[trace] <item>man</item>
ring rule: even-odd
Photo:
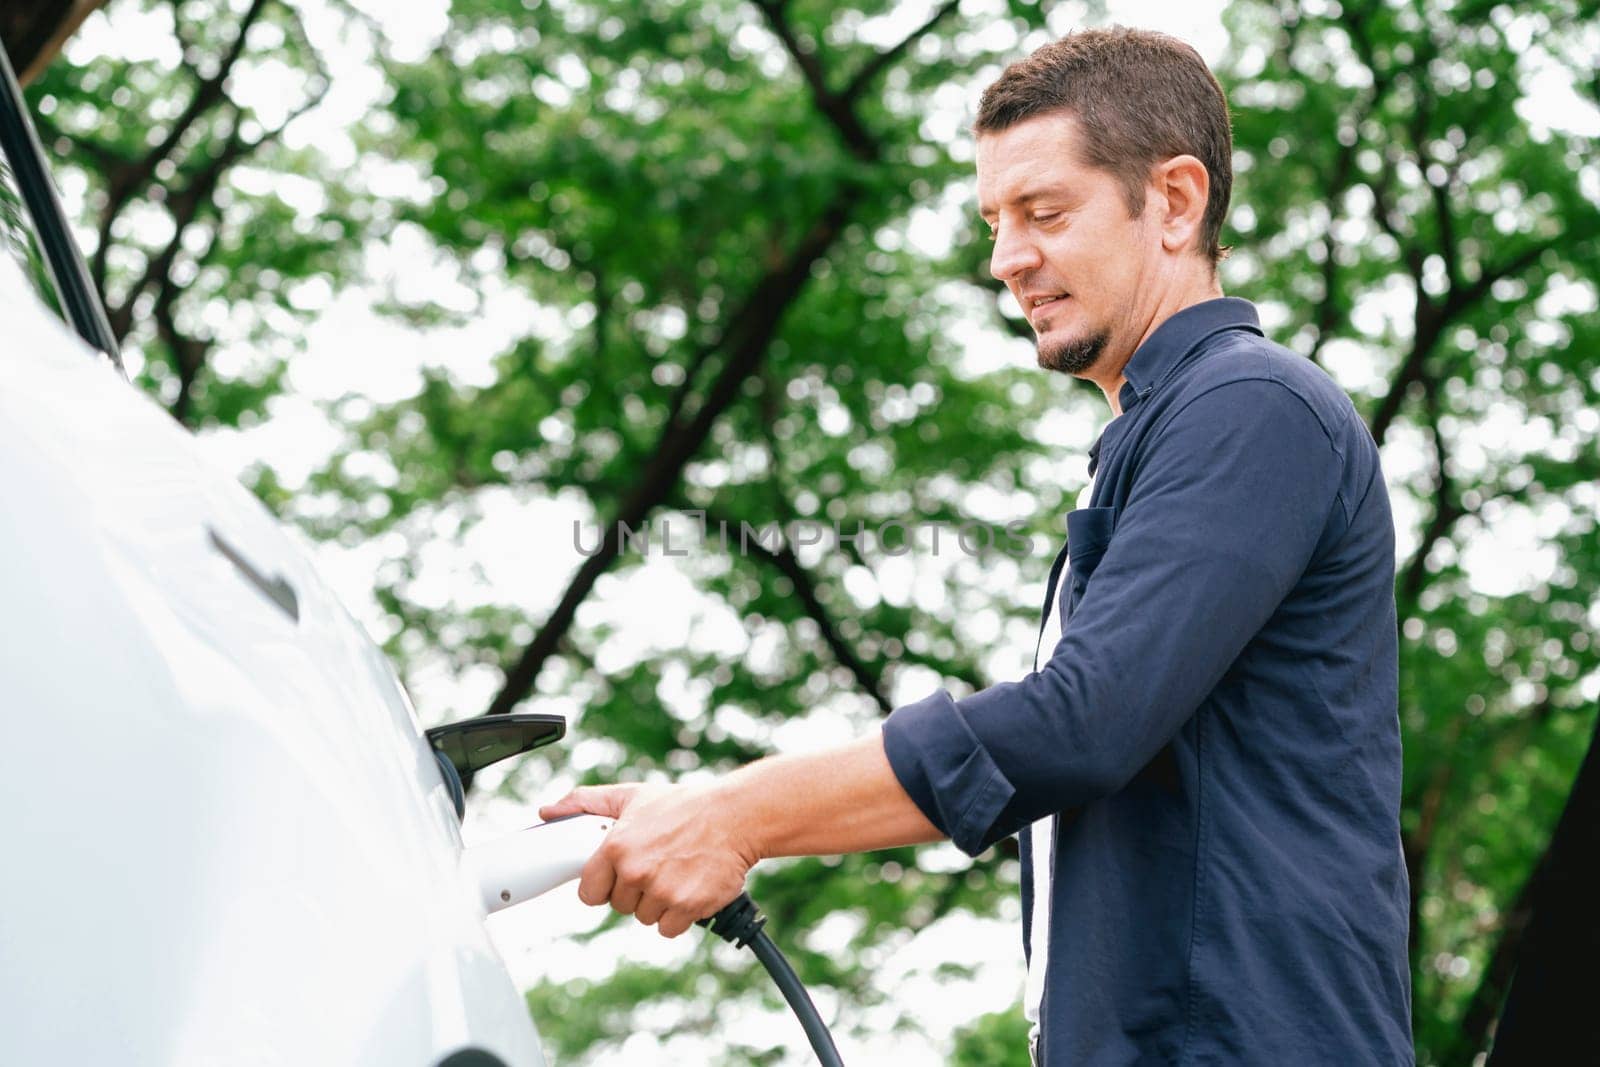
[[[864,850],[948,838],[972,855],[1022,830],[1027,999],[1038,1063],[1337,1064],[1410,1062],[1406,882],[1397,826],[1400,780],[1392,521],[1375,445],[1346,396],[1315,366],[1263,338],[1252,305],[1222,296],[1215,271],[1231,182],[1231,141],[1225,96],[1197,53],[1166,35],[1114,29],[1076,33],[1011,66],[984,94],[976,127],[979,210],[995,235],[991,269],[1017,299],[1037,335],[1040,366],[1093,381],[1106,395],[1113,417],[1091,451],[1091,499],[1066,517],[1067,543],[1052,573],[1040,667],[1026,677],[956,701],[943,691],[894,712],[879,733],[832,752],[761,760],[709,785],[581,788],[540,814],[592,811],[617,816],[615,831],[585,869],[579,891],[674,936],[739,893],[749,867],[764,857]]]

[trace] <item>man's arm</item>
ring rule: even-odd
[[[1277,382],[1251,378],[1216,387],[1175,412],[1147,452],[1116,531],[1049,661],[1037,672],[957,701],[942,691],[893,712],[882,733],[832,752],[764,760],[712,784],[675,787],[622,786],[582,791],[541,811],[546,817],[586,810],[619,817],[617,826],[584,873],[579,896],[590,904],[606,902],[673,937],[738,895],[749,867],[764,856],[834,853],[949,838],[972,856],[1042,815],[1080,806],[1120,789],[1179,729],[1293,587],[1311,559],[1337,505],[1340,462],[1316,416]]]
[[[933,842],[944,837],[915,805],[894,774],[886,756],[880,732],[875,732],[842,747],[810,754],[773,756],[741,768],[720,782],[720,792],[738,820],[748,826],[747,834],[755,841],[758,858],[839,854]]]
[[[885,755],[881,735],[876,732],[847,745],[817,753],[768,757],[712,782],[671,786],[621,785],[578,788],[556,803],[539,808],[545,819],[584,812],[613,816],[618,822],[585,868],[579,886],[579,898],[591,905],[606,903],[673,938],[730,901],[742,890],[747,871],[761,858],[837,854],[936,841],[944,836],[925,817],[899,783]]]

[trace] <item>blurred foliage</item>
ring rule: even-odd
[[[0,252],[11,259],[43,303],[59,315],[65,316],[51,269],[41,248],[17,181],[8,162],[0,156]]]
[[[1028,1048],[1029,1025],[1023,1016],[1021,1009],[1017,1007],[1006,1011],[987,1014],[980,1017],[959,1034],[956,1046],[949,1061],[952,1067],[1030,1067]]]
[[[967,692],[1024,663],[1053,538],[1087,472],[1060,460],[1063,439],[1086,441],[1105,416],[1097,394],[1035,371],[983,265],[988,251],[972,209],[967,109],[999,65],[1094,12],[1066,4],[1049,19],[1029,2],[925,5],[891,21],[880,3],[457,0],[437,46],[420,58],[385,57],[386,98],[353,135],[359,158],[414,175],[412,195],[378,197],[230,95],[225,63],[281,65],[307,107],[327,76],[285,0],[114,0],[109,18],[133,11],[169,18],[181,44],[172,56],[133,60],[70,51],[31,92],[46,136],[84,178],[95,262],[119,327],[145,355],[143,382],[190,421],[248,422],[282,384],[283,338],[314,304],[295,298],[299,283],[350,281],[364,249],[429,248],[438,292],[393,294],[389,310],[424,329],[468,324],[517,295],[529,322],[486,373],[464,374],[442,350],[411,397],[390,404],[354,397],[332,409],[346,440],[305,486],[260,473],[262,498],[318,536],[376,548],[375,591],[401,671],[495,679],[497,711],[531,700],[581,710],[585,781],[706,772],[771,751],[786,726],[812,716],[866,730],[885,709],[940,683]],[[1596,691],[1597,482],[1600,186],[1594,143],[1530,104],[1529,85],[1556,83],[1595,103],[1594,2],[1553,0],[1521,5],[1416,0],[1292,5],[1236,0],[1226,12],[1231,44],[1218,69],[1234,103],[1237,178],[1224,286],[1260,304],[1271,335],[1325,366],[1351,393],[1381,443],[1399,520],[1405,847],[1414,890],[1415,1027],[1421,1064],[1467,1064],[1486,1044],[1516,949],[1525,880],[1541,855],[1592,728]],[[537,605],[478,589],[430,592],[430,550],[466,544],[493,502],[564,501],[608,531],[614,521],[824,522],[1023,520],[1035,552],[890,556],[871,543],[691,553],[675,564],[707,605],[675,648],[621,649],[615,629],[581,610],[599,596],[648,614],[626,591],[646,561],[610,538],[601,554],[549,561],[565,578]],[[751,888],[841,1031],[881,1032],[884,1007],[918,1018],[876,971],[894,950],[944,916],[999,916],[1016,893],[1017,865],[1000,849],[967,868],[928,848],[780,864],[758,871]],[[711,1033],[731,1004],[774,1005],[751,961],[705,948],[682,970],[626,965],[605,983],[541,985],[528,998],[557,1057],[580,1061],[637,1034]],[[954,1062],[998,1064],[1025,1056],[1020,1012],[982,1016],[956,1037]],[[260,343],[265,360],[223,376],[207,358],[223,337]],[[731,1048],[734,1062],[772,1062],[795,1035],[774,1027],[771,1046]],[[846,948],[807,942],[825,915],[852,923]],[[744,634],[734,648],[702,637],[727,618]],[[504,790],[552,772],[539,754]]]
[[[322,305],[319,295],[353,278],[365,207],[346,196],[338,175],[315,151],[288,148],[281,139],[286,126],[320,102],[329,78],[296,8],[280,0],[113,0],[26,91],[43,143],[55,156],[57,182],[78,195],[84,211],[80,235],[93,280],[104,296],[111,324],[135,378],[187,425],[248,425],[262,418],[266,400],[281,390],[283,365],[308,313]],[[85,42],[108,25],[129,25],[165,47],[123,55],[92,52]],[[253,103],[242,102],[241,86],[254,86]],[[231,345],[235,359],[216,358]]]

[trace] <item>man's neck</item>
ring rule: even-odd
[[[1174,291],[1160,302],[1147,320],[1141,335],[1135,343],[1124,351],[1119,360],[1106,366],[1104,372],[1098,365],[1081,376],[1094,382],[1106,397],[1114,419],[1122,414],[1120,391],[1127,382],[1123,372],[1134,355],[1162,323],[1183,309],[1225,295],[1214,272],[1208,272],[1204,279],[1196,279],[1193,284]]]

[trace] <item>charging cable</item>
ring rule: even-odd
[[[493,913],[540,895],[579,876],[586,861],[603,842],[615,820],[590,814],[577,814],[545,822],[465,850],[462,863],[476,886],[486,913]],[[784,956],[764,931],[765,919],[747,893],[742,894],[700,925],[740,948],[749,947],[767,970],[801,1024],[822,1067],[844,1067],[831,1035],[801,982]]]
[[[767,970],[801,1024],[820,1063],[825,1067],[843,1067],[843,1063],[828,1030],[805,988],[788,962],[764,930],[766,919],[747,893],[742,894],[710,918],[699,920],[698,924],[740,948],[749,947]]]

